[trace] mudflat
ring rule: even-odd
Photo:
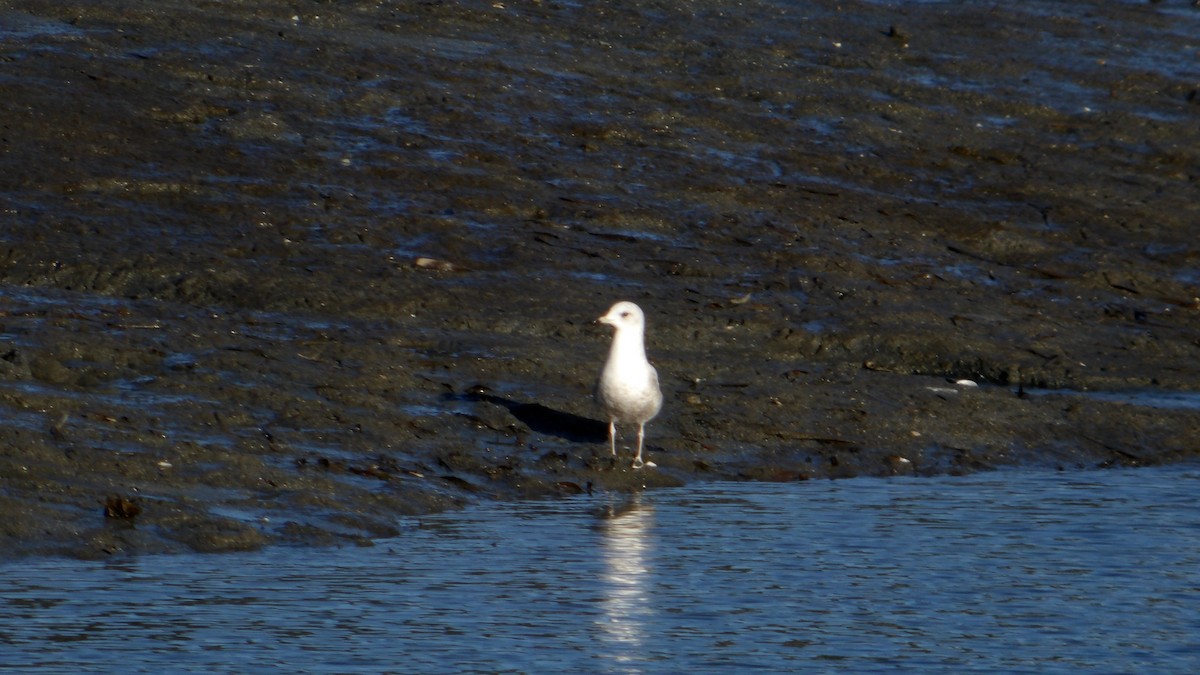
[[[169,0],[96,4],[16,0],[0,12],[0,554],[99,557],[132,552],[245,550],[272,544],[365,544],[397,533],[397,518],[483,500],[663,486],[715,479],[799,480],[867,475],[960,473],[1022,465],[1091,468],[1195,460],[1200,446],[1200,11],[1187,2],[642,2],[198,3]],[[664,386],[664,410],[647,428],[650,470],[632,470],[631,436],[614,461],[591,392],[610,334],[591,322],[617,300],[634,300],[647,312],[647,349]]]

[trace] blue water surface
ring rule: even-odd
[[[277,548],[248,554],[149,556],[98,563],[43,558],[6,563],[0,595],[0,668],[81,671],[548,672],[802,671],[807,672],[1200,672],[1200,468],[1174,467],[1086,472],[1005,471],[964,477],[863,479],[782,484],[714,483],[628,495],[601,494],[549,501],[481,505],[459,512],[402,521],[403,535],[366,548],[322,549]]]

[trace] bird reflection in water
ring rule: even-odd
[[[603,604],[604,612],[602,636],[611,649],[611,656],[618,664],[646,660],[643,649],[648,624],[652,625],[653,607],[650,596],[650,571],[646,566],[654,554],[653,505],[641,503],[641,494],[635,494],[626,502],[606,507],[601,514],[597,528],[603,538],[602,545],[604,565],[603,582],[607,596]]]

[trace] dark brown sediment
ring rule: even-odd
[[[720,478],[766,480],[966,472],[1003,466],[1099,467],[1192,460],[1200,449],[1198,406],[1134,405],[1078,392],[1200,390],[1200,107],[1196,10],[1186,3],[667,3],[181,3],[22,3],[0,11],[0,540],[6,553],[105,556],[125,551],[240,550],[272,543],[364,543],[396,533],[397,518],[479,500],[670,485]],[[617,299],[634,300],[648,312],[648,348],[667,394],[663,412],[647,429],[652,472],[612,463],[589,395],[608,337],[589,323]]]

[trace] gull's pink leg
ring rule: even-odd
[[[633,469],[641,468],[645,465],[642,457],[644,434],[644,424],[639,424],[638,431],[638,439],[637,454],[633,463]]]

